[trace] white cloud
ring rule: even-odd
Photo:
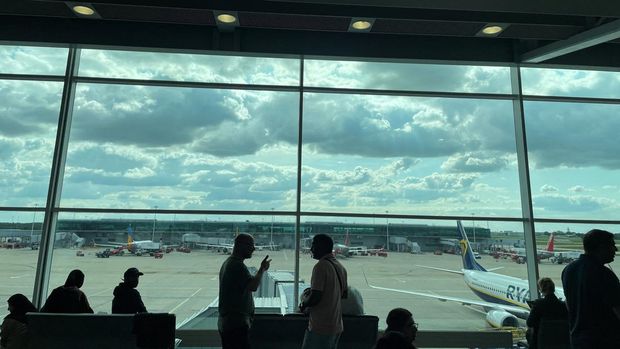
[[[551,185],[545,184],[541,186],[540,191],[544,193],[558,192],[560,190],[556,187]]]

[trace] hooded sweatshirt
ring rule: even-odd
[[[131,314],[147,312],[147,311],[141,297],[140,293],[134,288],[124,283],[119,283],[119,285],[115,288],[113,292],[114,298],[112,304],[112,314]]]

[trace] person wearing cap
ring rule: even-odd
[[[123,281],[114,289],[113,293],[114,297],[112,303],[112,314],[126,314],[145,313],[147,311],[139,293],[136,289],[139,282],[139,276],[145,275],[134,267],[133,267],[126,270],[124,274]]]

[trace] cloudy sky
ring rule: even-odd
[[[140,86],[82,83],[77,84],[61,205],[71,207],[254,210],[295,210],[296,192],[299,92]],[[520,202],[511,101],[339,94],[314,91],[303,95],[303,137],[302,210],[322,211],[520,217]],[[618,143],[614,136],[620,125],[618,105],[541,102],[524,102],[535,212],[538,217],[616,219],[620,201]],[[45,201],[63,83],[0,80],[0,206],[42,206]],[[291,59],[211,56],[83,50],[80,65],[80,76],[265,85],[299,86],[299,61]],[[508,68],[327,61],[306,60],[305,85],[315,87],[496,93],[511,93]],[[620,98],[620,73],[523,69],[524,94]],[[0,47],[0,73],[63,75],[66,49]]]

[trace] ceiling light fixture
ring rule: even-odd
[[[87,6],[81,5],[76,5],[72,7],[73,11],[80,15],[89,16],[93,15],[95,13],[94,9],[91,8]]]
[[[375,21],[375,19],[371,18],[352,18],[350,22],[350,23],[348,31],[351,32],[370,32]]]
[[[227,24],[235,23],[237,20],[238,19],[234,16],[230,14],[226,13],[221,13],[216,17],[219,22]]]
[[[476,36],[489,37],[495,37],[497,36],[505,30],[508,26],[507,24],[495,23],[488,23],[476,34]]]
[[[365,30],[371,27],[371,24],[367,21],[356,21],[351,24],[351,27],[354,29],[361,30]]]
[[[77,17],[83,18],[96,19],[101,19],[101,16],[97,12],[95,8],[91,3],[77,2],[65,2],[65,3]]]
[[[224,11],[214,10],[213,13],[217,27],[220,32],[230,32],[234,31],[236,27],[240,25],[238,12],[234,11]]]
[[[499,26],[487,26],[481,31],[485,34],[490,35],[494,35],[499,33],[504,29]]]

